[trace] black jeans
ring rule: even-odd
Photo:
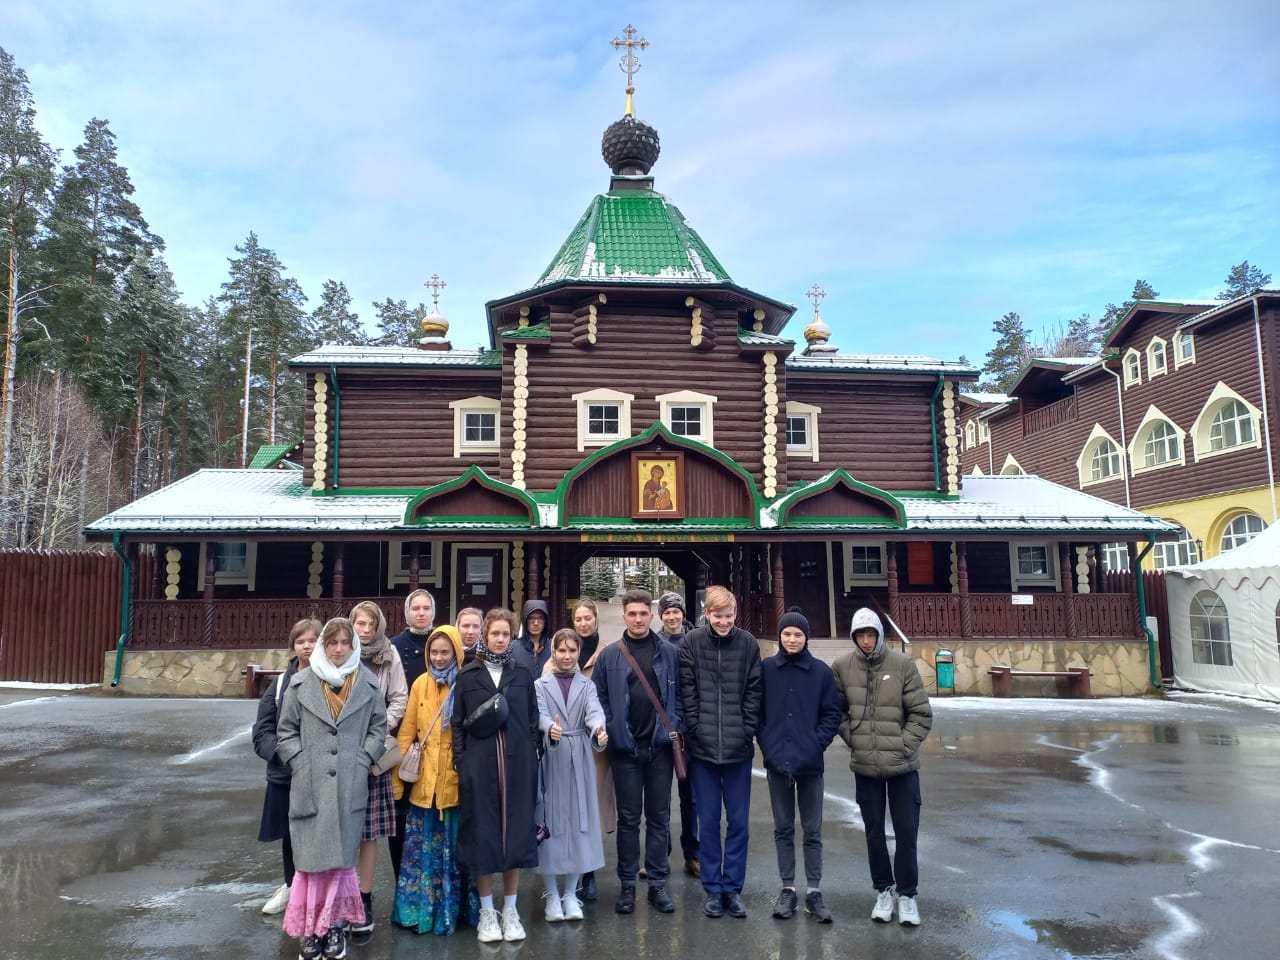
[[[769,770],[767,776],[774,826],[774,837],[780,879],[784,887],[795,886],[795,852],[794,839],[796,810],[798,805],[803,835],[803,856],[806,880],[809,887],[816,889],[820,887],[822,872],[822,824],[824,781],[823,774],[795,777]]]
[[[698,825],[690,778],[677,780],[681,825],[680,840],[683,857],[686,861],[691,860],[697,860],[699,855],[698,844]]]
[[[394,810],[396,831],[394,835],[387,838],[394,877],[398,883],[400,873],[408,814],[410,806],[409,795],[412,784],[406,784],[403,797],[395,802]]]
[[[650,887],[665,884],[669,869],[671,785],[673,774],[672,750],[669,744],[662,744],[651,751],[641,748],[636,756],[621,752],[610,752],[618,817],[616,844],[617,848],[617,873],[622,886],[632,886],[636,884],[640,861],[640,824],[642,813],[645,821],[645,847],[644,862]]]
[[[864,823],[870,871],[874,887],[880,892],[896,885],[898,895],[915,897],[918,885],[917,839],[921,802],[919,775],[916,770],[886,779],[855,774],[855,795]],[[886,797],[895,835],[895,853],[891,866],[885,835]]]

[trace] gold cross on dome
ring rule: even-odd
[[[815,317],[819,316],[819,311],[820,301],[827,296],[827,293],[815,282],[811,288],[806,292],[805,296],[811,299],[814,303]]]
[[[626,47],[626,52],[620,60],[620,69],[627,75],[626,100],[625,115],[631,116],[633,112],[633,104],[632,100],[634,92],[633,79],[635,73],[639,70],[641,65],[634,52],[636,48],[643,50],[650,44],[644,37],[635,38],[636,30],[629,23],[623,32],[625,39],[615,37],[610,43],[615,49]]]
[[[433,273],[430,279],[423,285],[431,290],[433,302],[432,309],[432,313],[438,313],[438,303],[440,292],[447,285],[445,281],[441,280],[437,273]]]

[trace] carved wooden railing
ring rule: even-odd
[[[1029,435],[1068,423],[1074,422],[1076,418],[1076,408],[1074,394],[1027,413],[1023,418],[1024,434]]]
[[[970,594],[969,601],[973,625],[971,639],[1069,639],[1067,624],[1067,603],[1074,606],[1078,639],[1133,639],[1139,637],[1135,597],[1125,594],[1091,594],[1067,596],[1056,594],[1036,593],[1030,605],[1013,604],[1010,594]],[[955,594],[908,594],[897,597],[898,625],[912,639],[963,639],[961,622],[962,598]]]
[[[207,643],[205,634],[206,604],[205,600],[136,600],[132,602],[129,647],[140,649],[187,649],[208,646],[225,649],[285,647],[291,626],[301,619],[313,617],[323,622],[333,616],[346,616],[356,603],[370,598],[379,604],[388,620],[388,636],[403,631],[403,597],[369,598],[354,597],[336,601],[329,599],[218,599],[212,606],[212,635]]]

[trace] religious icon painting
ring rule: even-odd
[[[632,456],[633,502],[633,519],[683,519],[685,515],[684,454],[680,452],[634,452]]]

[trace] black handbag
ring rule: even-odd
[[[476,707],[466,718],[463,725],[468,735],[479,738],[486,738],[494,735],[505,726],[510,711],[506,698],[499,691]]]

